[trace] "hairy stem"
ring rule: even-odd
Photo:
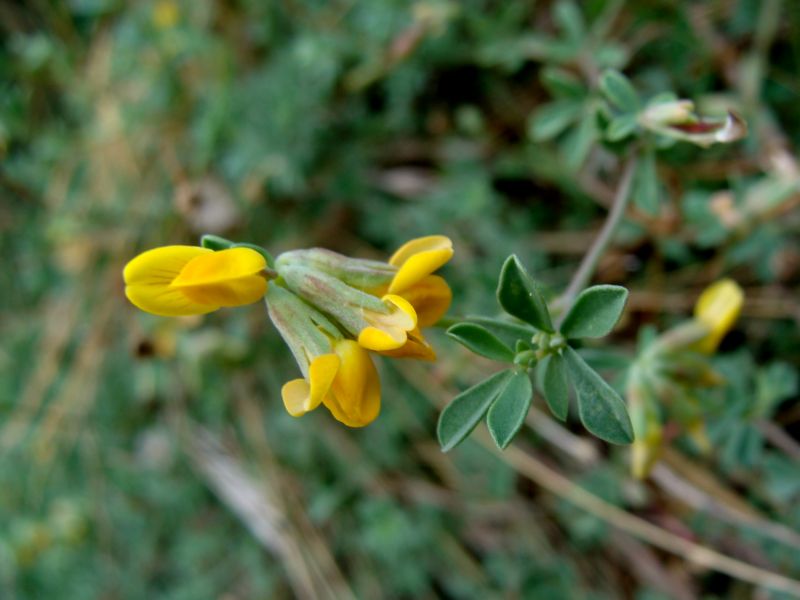
[[[579,292],[587,286],[594,273],[601,256],[607,248],[614,234],[626,211],[630,197],[630,192],[638,158],[638,152],[634,150],[633,154],[627,159],[611,208],[604,224],[589,250],[584,257],[579,267],[566,290],[558,301],[558,306],[563,310],[569,307]]]

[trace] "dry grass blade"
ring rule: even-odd
[[[264,481],[259,481],[246,472],[240,461],[211,433],[200,428],[194,428],[185,437],[187,451],[198,472],[224,505],[234,513],[263,547],[280,558],[286,570],[292,589],[298,598],[337,600],[343,598],[353,598],[352,594],[339,588],[333,588],[324,578],[324,571],[314,560],[303,544],[303,536],[289,517],[281,501],[279,491]]]
[[[800,581],[744,563],[707,547],[692,542],[654,525],[603,500],[570,481],[528,453],[516,447],[510,447],[502,453],[497,451],[503,460],[509,463],[519,472],[546,489],[605,521],[614,527],[654,546],[681,557],[698,566],[714,570],[758,586],[800,597]],[[480,440],[486,447],[494,449],[494,445],[485,433],[481,432]]]

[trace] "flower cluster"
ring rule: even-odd
[[[148,251],[134,258],[124,269],[127,297],[137,307],[153,314],[171,316],[202,314],[224,307],[248,304],[265,298],[270,318],[296,359],[303,376],[288,382],[282,388],[283,403],[290,414],[298,417],[324,404],[337,420],[353,428],[368,425],[380,412],[380,382],[369,351],[389,356],[435,360],[435,353],[420,330],[438,321],[448,309],[453,295],[445,280],[433,273],[453,256],[452,242],[444,236],[429,236],[408,241],[386,262],[352,258],[321,248],[290,251],[280,255],[270,266],[265,254],[250,246],[229,244],[218,252],[206,247],[168,246]]]

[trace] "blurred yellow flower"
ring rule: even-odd
[[[705,289],[700,296],[695,306],[694,315],[696,320],[709,328],[709,333],[696,345],[699,351],[710,354],[715,351],[723,337],[732,327],[740,313],[744,298],[743,290],[736,282],[730,279],[724,279],[716,282]]]
[[[167,29],[176,25],[179,19],[180,15],[178,4],[173,0],[159,0],[154,4],[152,15],[152,20],[155,26],[160,29]]]
[[[232,248],[216,252],[202,247],[176,245],[158,248],[144,252],[129,262],[123,272],[126,296],[135,306],[149,313],[164,316],[180,316],[204,314],[225,307],[249,304],[261,300],[267,289],[267,280],[261,273],[267,265],[265,259],[260,253],[248,248]]]

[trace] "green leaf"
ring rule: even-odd
[[[569,377],[576,390],[578,401],[580,418],[585,427],[596,436],[610,443],[619,444],[630,444],[633,440],[632,425],[623,401],[617,393],[571,347],[565,347],[564,355],[569,371]]]
[[[516,255],[512,255],[505,262],[502,268],[497,293],[497,297],[500,304],[507,313],[529,323],[538,329],[551,333],[555,331],[552,322],[547,306],[539,290],[538,286],[520,263]]]
[[[558,67],[546,67],[541,71],[540,79],[542,84],[553,97],[566,97],[576,99],[585,97],[586,93],[586,89],[581,79],[569,71]]]
[[[257,252],[263,256],[267,262],[270,267],[274,267],[274,259],[268,251],[262,247],[255,244],[247,243],[236,243],[231,246],[235,248],[241,247],[248,248]]]
[[[509,344],[520,338],[530,339],[536,332],[534,328],[527,324],[517,322],[513,322],[505,318],[499,318],[476,316],[467,316],[467,322],[479,324],[484,327]]]
[[[274,259],[268,251],[260,246],[248,243],[236,243],[216,235],[210,234],[206,234],[201,237],[201,246],[215,251],[219,251],[232,248],[243,247],[251,249],[263,255],[269,266],[274,266]]]
[[[549,354],[540,362],[541,376],[540,383],[544,397],[552,413],[563,422],[567,419],[569,406],[569,384],[566,364],[562,354]]]
[[[211,234],[206,234],[201,237],[201,246],[216,251],[232,248],[235,244],[235,243],[219,236]]]
[[[464,322],[454,325],[447,330],[447,334],[473,352],[494,360],[502,362],[513,362],[514,356],[514,352],[497,337],[484,327],[473,323]]]
[[[612,105],[625,112],[636,112],[640,106],[640,101],[639,96],[635,89],[627,78],[620,72],[612,69],[608,69],[602,73],[599,83],[600,90]]]
[[[596,108],[587,102],[583,117],[578,125],[566,135],[562,147],[563,156],[566,162],[567,169],[571,172],[577,171],[583,164],[597,138],[596,115]]]
[[[632,193],[634,202],[636,206],[648,214],[655,215],[659,213],[659,183],[654,153],[649,152],[641,158],[637,167]]]
[[[630,113],[625,113],[612,119],[607,128],[605,134],[606,139],[611,142],[619,141],[631,135],[638,128],[638,123],[636,114]]]
[[[569,99],[555,101],[540,106],[532,116],[529,122],[528,132],[530,137],[533,141],[545,141],[553,138],[561,133],[580,116],[583,109],[583,103],[576,100]]]
[[[437,425],[437,435],[443,452],[447,452],[457,445],[467,437],[486,413],[493,401],[504,387],[509,378],[515,373],[515,369],[508,369],[495,374],[466,390],[454,398],[442,412]]]
[[[530,378],[527,372],[523,370],[517,370],[513,374],[499,394],[489,410],[487,418],[487,426],[497,446],[502,449],[506,448],[522,425],[530,407],[532,396],[532,386]]]
[[[595,338],[607,335],[613,328],[619,319],[626,303],[628,292],[624,287],[612,285],[598,285],[586,289],[580,293],[562,322],[560,332],[569,339],[580,338]]]

